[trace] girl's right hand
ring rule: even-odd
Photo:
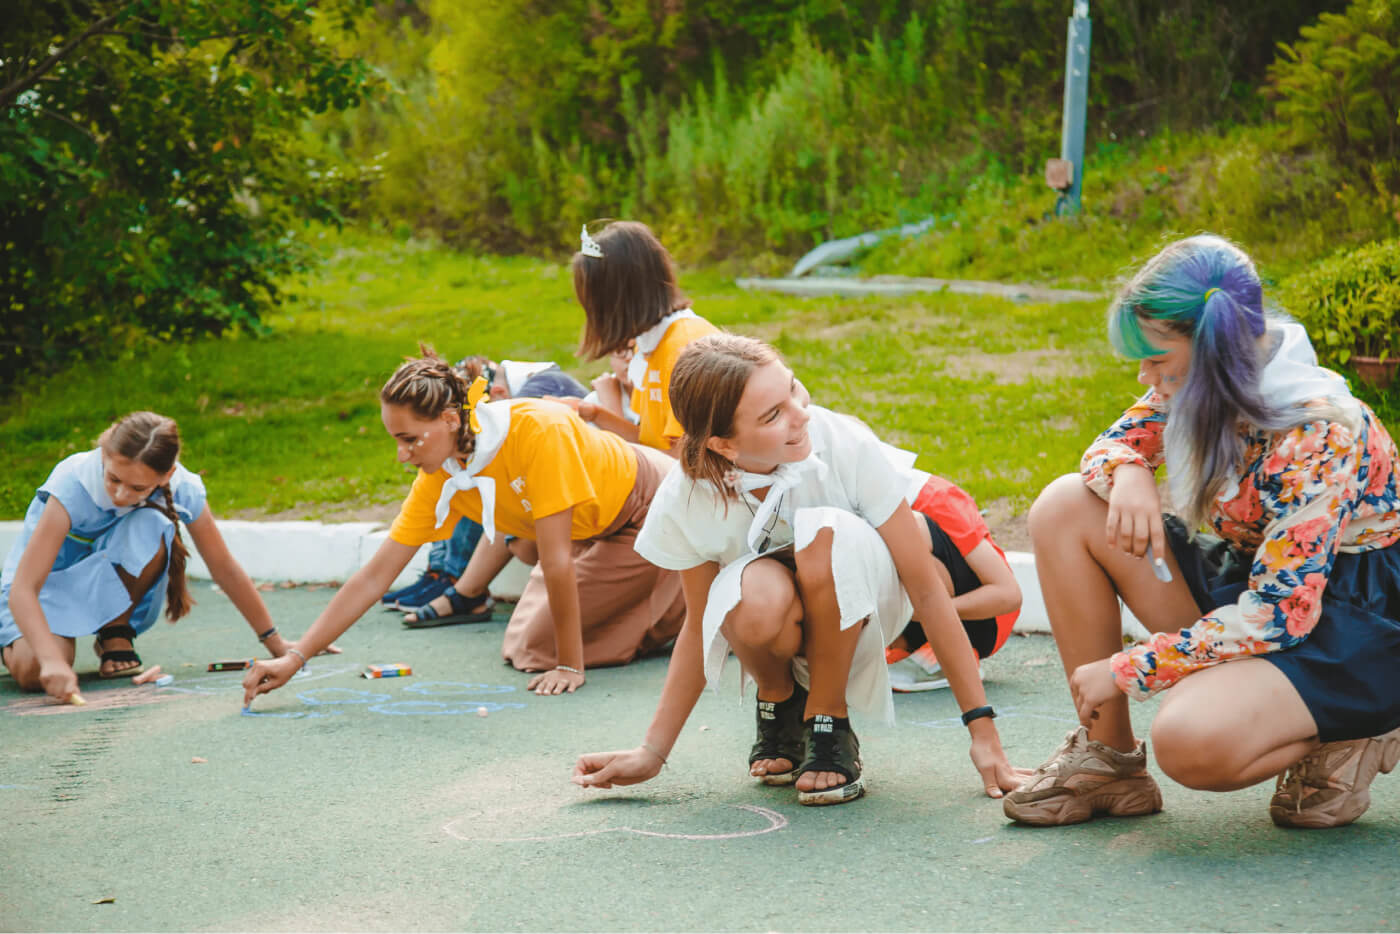
[[[72,666],[61,658],[46,660],[40,663],[39,677],[40,683],[47,694],[61,703],[68,703],[73,696],[78,694],[78,679]]]
[[[245,689],[244,706],[249,706],[254,698],[284,685],[293,677],[302,665],[302,660],[296,655],[287,654],[271,660],[263,659],[256,660],[243,679],[243,685]]]
[[[1161,502],[1152,471],[1137,464],[1124,464],[1115,469],[1112,476],[1112,488],[1109,496],[1106,529],[1107,544],[1111,548],[1118,548],[1137,557],[1142,557],[1150,544],[1155,556],[1161,557],[1168,552],[1161,511]]]
[[[580,755],[576,763],[571,780],[576,784],[586,788],[610,788],[614,785],[628,785],[640,783],[655,777],[664,764],[656,754],[640,746],[633,749]]]

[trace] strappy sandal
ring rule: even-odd
[[[806,746],[806,757],[796,771],[797,777],[807,772],[835,772],[846,778],[845,784],[821,790],[799,791],[798,800],[800,804],[814,806],[846,803],[863,795],[865,790],[861,776],[862,765],[859,754],[859,741],[845,717],[838,720],[828,715],[818,715],[803,724]]]
[[[137,634],[135,630],[127,624],[105,626],[97,632],[94,648],[100,658],[98,677],[105,680],[139,675],[145,670],[141,659],[133,648],[104,650],[103,646],[107,641],[115,639],[124,639],[134,644]],[[116,663],[127,662],[135,662],[137,666],[111,670],[104,673],[100,665],[108,662]]]
[[[445,593],[451,608],[449,613],[441,615],[430,604],[414,608],[410,611],[416,618],[411,621],[404,619],[403,626],[410,629],[429,628],[448,625],[487,621],[493,617],[495,601],[489,594],[483,594],[476,598],[469,598],[461,595],[450,589]]]
[[[764,785],[791,785],[796,779],[796,765],[802,758],[804,751],[803,714],[808,692],[800,685],[794,684],[793,694],[787,699],[777,702],[759,700],[756,708],[757,738],[751,750],[749,765],[764,759],[785,759],[791,764],[787,772],[769,773],[758,777]]]

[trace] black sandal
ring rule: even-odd
[[[414,608],[410,611],[416,617],[413,621],[403,620],[403,626],[410,629],[427,628],[457,624],[487,621],[493,617],[495,600],[485,593],[475,598],[469,598],[458,594],[455,590],[449,589],[445,593],[451,608],[450,612],[441,616],[430,604]]]
[[[787,772],[769,773],[759,777],[762,783],[768,785],[790,785],[797,779],[796,764],[800,761],[804,751],[803,724],[802,718],[807,698],[807,690],[795,683],[793,693],[788,699],[778,702],[758,700],[756,713],[757,737],[749,758],[750,768],[755,762],[766,759],[785,759],[792,764]]]
[[[807,772],[836,772],[846,778],[845,784],[821,790],[799,791],[798,800],[801,805],[819,805],[840,804],[861,797],[865,791],[861,774],[862,765],[859,753],[859,741],[846,718],[834,718],[828,715],[818,715],[803,724],[806,743],[806,757],[797,770],[797,776]]]
[[[134,644],[137,634],[129,624],[118,624],[104,627],[97,632],[94,647],[99,656],[98,678],[106,680],[139,675],[145,670],[142,661],[133,648],[123,649],[103,650],[103,644],[112,639],[124,639]],[[124,668],[103,673],[101,663],[136,662],[135,667]]]

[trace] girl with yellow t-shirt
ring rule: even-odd
[[[647,226],[639,222],[619,221],[611,223],[593,238],[585,227],[581,234],[581,246],[571,262],[575,293],[586,314],[585,333],[578,353],[592,360],[615,354],[632,354],[627,377],[632,386],[631,408],[640,418],[635,425],[620,412],[590,401],[560,400],[576,410],[582,418],[622,437],[671,454],[683,431],[670,405],[669,386],[672,369],[682,350],[691,342],[719,329],[694,313],[691,304],[678,287],[672,257]]]
[[[423,544],[447,538],[463,516],[482,523],[487,541],[504,534],[534,543],[538,561],[506,630],[502,655],[518,669],[540,673],[527,686],[538,695],[573,692],[584,683],[586,667],[623,663],[668,643],[678,632],[685,612],[678,574],[653,567],[632,548],[655,491],[673,463],[662,455],[590,427],[565,406],[535,398],[488,401],[484,379],[469,387],[443,359],[426,347],[422,356],[403,363],[380,391],[382,423],[397,442],[399,460],[420,469],[387,538],[367,564],[352,575],[282,662],[255,665],[244,680],[246,701],[286,683],[305,659],[345,631],[375,602]]]

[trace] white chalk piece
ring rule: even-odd
[[[479,717],[487,717],[489,713],[488,709],[483,706],[478,707],[476,712]]]
[[[1155,577],[1160,581],[1164,583],[1169,583],[1174,579],[1164,560],[1157,559],[1154,555],[1151,545],[1149,544],[1146,549],[1145,556],[1150,564]]]

